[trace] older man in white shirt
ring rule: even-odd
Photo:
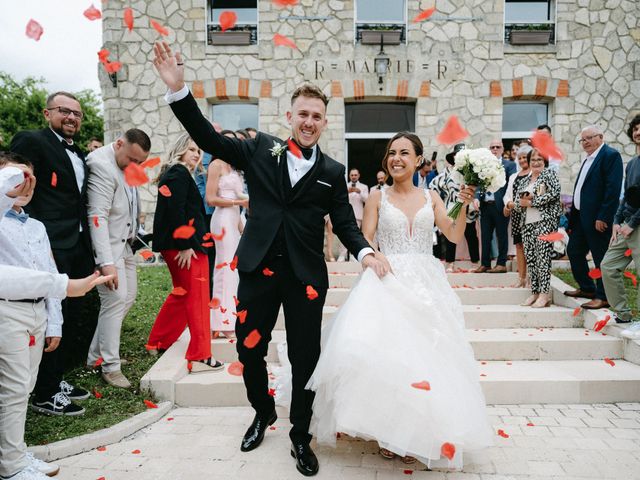
[[[92,365],[102,357],[102,377],[110,385],[122,388],[128,388],[132,385],[122,373],[119,350],[121,326],[125,316],[135,301],[137,289],[136,263],[131,246],[137,235],[139,206],[137,189],[125,183],[124,171],[131,162],[140,164],[146,160],[151,146],[150,138],[140,129],[130,129],[114,142],[92,152],[87,159],[88,175],[88,205],[89,225],[96,263],[103,275],[114,275],[114,280],[98,287],[101,303],[98,324],[87,356],[87,365]]]
[[[354,213],[358,226],[361,228],[365,204],[369,194],[369,190],[367,186],[359,181],[360,177],[360,171],[356,168],[351,168],[349,171],[349,182],[347,182],[349,201]],[[345,261],[347,253],[347,249],[343,246],[341,246],[339,253],[338,261]]]

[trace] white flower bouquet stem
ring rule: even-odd
[[[487,148],[480,148],[478,149],[466,149],[459,151],[456,155],[452,173],[453,177],[459,184],[471,186],[475,186],[482,190],[490,192],[495,192],[505,185],[506,181],[505,171],[501,161],[494,156]],[[457,201],[448,213],[449,218],[457,219],[463,207],[463,202]]]

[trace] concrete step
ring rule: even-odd
[[[513,305],[518,305],[526,300],[531,294],[529,289],[505,287],[466,287],[454,287],[456,293],[459,297],[462,303],[466,305],[483,305],[490,304]],[[350,288],[332,288],[328,290],[325,305],[330,306],[340,306],[344,303],[350,292]]]
[[[477,360],[589,360],[602,359],[606,357],[616,359],[623,357],[623,341],[619,338],[577,328],[565,328],[563,329],[467,329],[467,338],[473,349]],[[215,358],[226,363],[237,361],[236,343],[225,339],[212,340],[212,353]],[[285,341],[287,333],[283,330],[274,330],[268,350],[267,362],[278,362],[277,344]]]
[[[530,404],[534,403],[573,404],[632,402],[640,402],[640,366],[621,360],[616,360],[613,367],[601,360],[579,360],[577,361],[539,361],[487,362],[479,365],[481,374],[480,382],[488,404]],[[242,377],[234,376],[225,371],[196,375],[186,375],[175,384],[175,403],[180,406],[246,406],[248,403]]]
[[[544,309],[537,309],[515,305],[498,305],[488,304],[486,305],[463,305],[463,310],[466,328],[483,328],[487,329],[498,328],[568,328],[579,327],[583,325],[582,315],[573,316],[573,310],[568,308],[554,305]],[[327,321],[337,312],[338,307],[326,305],[323,309],[323,322]],[[274,330],[280,330],[285,329],[284,314],[281,308]]]
[[[465,286],[476,287],[510,287],[516,284],[519,279],[518,274],[514,272],[510,272],[503,274],[490,274],[486,273],[482,274],[466,273],[448,273],[447,275],[450,285],[460,287]],[[359,277],[359,273],[345,272],[347,273],[329,273],[329,288],[352,288]]]

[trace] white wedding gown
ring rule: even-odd
[[[322,355],[307,387],[316,391],[311,428],[319,443],[335,445],[337,431],[378,443],[396,454],[414,456],[428,466],[462,469],[462,451],[479,450],[492,444],[493,431],[487,419],[485,400],[479,384],[479,373],[472,349],[465,337],[463,314],[460,301],[448,283],[443,266],[432,254],[434,214],[429,193],[425,191],[426,203],[416,214],[412,226],[404,213],[393,205],[382,190],[377,233],[379,248],[391,264],[393,272],[380,279],[370,269],[364,272],[343,306],[323,331]],[[456,453],[451,462],[441,457],[441,447],[446,442],[455,445]],[[428,381],[431,390],[416,389],[411,384]]]

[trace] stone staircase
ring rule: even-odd
[[[529,293],[526,289],[510,288],[517,280],[516,273],[496,274],[448,273],[449,281],[462,301],[468,339],[480,364],[481,383],[488,404],[541,404],[640,402],[640,344],[617,337],[619,326],[607,326],[600,334],[590,330],[595,322],[611,312],[603,311],[573,313],[579,301],[564,296],[561,292],[569,287],[555,277],[552,282],[554,305],[543,310],[519,306]],[[140,387],[150,389],[159,400],[170,400],[181,406],[242,406],[248,404],[241,377],[230,375],[228,371],[188,376],[184,356],[189,337],[186,331],[142,379]],[[330,318],[344,301],[358,278],[360,264],[348,262],[329,264],[330,286],[323,314],[324,319]],[[216,358],[226,363],[237,361],[236,343],[225,339],[212,340],[212,349]],[[285,340],[283,315],[281,311],[269,347],[267,361],[270,366],[278,365],[277,344]],[[615,366],[605,363],[604,358],[613,359]]]

